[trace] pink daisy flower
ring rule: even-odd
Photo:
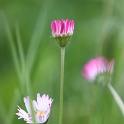
[[[83,69],[82,74],[85,78],[91,82],[94,82],[99,75],[104,74],[112,74],[113,70],[114,62],[114,60],[109,61],[104,57],[100,57],[93,59],[89,61],[86,65],[84,65]]]

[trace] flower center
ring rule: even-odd
[[[39,117],[40,115],[43,116],[45,115],[45,112],[42,112],[38,110],[37,112],[36,110],[36,113]]]

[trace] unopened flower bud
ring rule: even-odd
[[[74,28],[74,21],[72,20],[60,20],[62,21],[58,20],[55,20],[51,22],[52,36],[56,41],[56,42],[60,47],[64,47],[69,43],[70,39],[73,34]]]

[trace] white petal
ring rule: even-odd
[[[31,115],[30,104],[29,97],[26,98],[25,96],[24,101],[25,105],[27,110],[30,115]]]

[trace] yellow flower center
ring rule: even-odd
[[[39,117],[41,112],[40,111],[36,111],[36,113]]]
[[[45,112],[41,112],[41,115],[44,116],[45,114]]]
[[[39,116],[41,115],[44,116],[45,114],[45,112],[42,112],[38,110],[37,112],[36,110],[36,114]]]

